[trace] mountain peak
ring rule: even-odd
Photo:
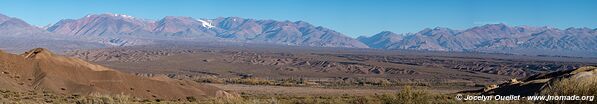
[[[445,27],[436,27],[432,30],[447,30],[451,31],[452,29]]]
[[[497,26],[501,27],[508,26],[504,23],[497,23],[495,24],[486,24],[483,26]]]
[[[402,40],[403,36],[399,34],[393,33],[395,32],[387,31],[383,31],[371,37],[372,38],[389,38],[391,41]]]
[[[15,25],[19,27],[28,26],[29,26],[29,24],[22,20],[15,18],[10,18],[6,20],[1,23],[0,24],[6,24]]]
[[[104,13],[100,14],[92,14],[85,16],[86,18],[95,17],[116,17],[130,19],[134,19],[135,17],[127,15],[121,14],[107,13]]]
[[[418,34],[426,36],[430,36],[443,35],[454,35],[458,33],[460,31],[453,30],[448,28],[442,27],[437,27],[432,29],[430,28],[426,28],[422,30],[417,33]]]
[[[11,18],[12,17],[5,16],[7,15],[0,14],[0,23],[1,23]]]
[[[384,34],[396,34],[396,33],[389,31],[383,31],[377,34],[375,35]]]
[[[403,36],[392,32],[390,31],[383,31],[370,37],[366,37],[362,36],[356,39],[364,43],[370,47],[373,48],[385,48],[389,46],[390,44],[388,43],[394,43],[403,40]]]
[[[580,28],[570,27],[564,30],[570,30],[583,31],[589,31],[593,30],[593,29],[585,27]]]
[[[180,20],[193,19],[192,17],[182,16],[166,16],[162,19],[165,20]]]
[[[498,24],[487,24],[482,26],[478,26],[465,30],[465,32],[474,32],[478,33],[482,35],[487,35],[491,34],[498,35],[509,35],[514,34],[517,32],[519,32],[516,27],[512,27],[505,25],[507,24],[500,23]],[[527,30],[531,29],[532,30],[536,30],[538,29],[533,29],[529,27],[524,27],[526,28],[518,28],[520,29]],[[498,32],[499,30],[499,33],[492,33],[492,31]]]
[[[307,26],[311,25],[313,25],[305,21],[297,21],[293,23],[295,23],[295,24]]]
[[[479,27],[486,28],[505,28],[509,27],[509,26],[503,23],[498,23],[500,24],[487,24]]]
[[[223,19],[228,20],[230,20],[235,22],[239,21],[243,21],[246,19],[239,17],[227,17]]]
[[[9,18],[3,21],[0,21],[0,29],[3,30],[20,30],[37,31],[38,28],[34,26],[32,26],[26,22],[20,19],[16,18]]]
[[[9,17],[5,15],[0,13],[0,18],[4,18]]]

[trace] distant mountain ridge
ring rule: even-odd
[[[370,37],[361,36],[356,39],[366,44],[371,48],[384,48],[389,47],[395,43],[399,42],[404,39],[404,36],[401,34],[397,34],[390,31],[383,31]]]
[[[59,47],[66,46],[70,49],[112,46],[125,46],[155,44],[165,41],[183,41],[253,43],[260,43],[302,46],[325,47],[364,48],[389,49],[405,49],[414,50],[483,52],[516,54],[578,56],[597,56],[597,29],[583,28],[575,28],[561,29],[545,27],[517,26],[508,26],[504,24],[489,24],[462,30],[455,30],[448,28],[427,28],[415,33],[405,33],[399,34],[388,31],[383,31],[370,37],[362,36],[354,39],[343,34],[327,28],[313,25],[303,21],[284,21],[248,19],[237,17],[221,17],[213,19],[208,19],[179,16],[167,16],[158,20],[143,19],[121,14],[106,13],[88,15],[78,19],[64,19],[50,26],[42,27],[33,26],[17,18],[10,17],[0,14],[0,38],[1,47],[12,48],[16,46],[20,49],[36,47],[53,46]],[[77,44],[67,44],[73,41]],[[19,44],[12,47],[10,44]]]
[[[597,55],[597,29],[581,28],[569,28],[564,30],[555,28],[543,27],[517,26],[508,26],[504,24],[490,24],[479,26],[464,30],[454,30],[447,28],[443,28],[425,29],[419,32],[410,34],[397,34],[389,32],[384,32],[368,37],[359,37],[359,40],[373,48],[388,49],[405,49],[422,50],[445,51],[471,51],[492,52],[515,53],[520,53],[539,52],[536,54],[547,54],[550,52],[566,54],[575,53],[579,53],[587,55]]]
[[[9,17],[5,15],[0,14],[0,34],[15,36],[18,36],[22,34],[30,34],[34,33],[43,32],[43,29],[38,28],[29,24],[22,20],[17,18]]]
[[[77,39],[70,37],[59,36],[45,30],[39,27],[33,26],[20,19],[12,17],[7,16],[0,14],[0,48],[6,50],[13,52],[18,52],[27,50],[33,48],[38,47],[42,47],[51,48],[60,52],[66,50],[86,48],[94,48],[105,47],[104,45],[94,42],[90,42]]]
[[[122,40],[117,42],[129,41],[129,38],[122,37],[136,37],[152,39],[185,39],[189,40],[200,39],[219,39],[241,41],[261,42],[301,46],[334,47],[367,48],[367,46],[359,41],[346,36],[338,32],[318,26],[314,26],[305,22],[300,21],[296,22],[284,21],[264,20],[246,19],[237,17],[233,17],[210,19],[197,19],[190,17],[180,17],[168,16],[158,21],[139,19],[131,16],[118,14],[98,14],[96,15],[89,15],[79,19],[65,19],[48,28],[47,30],[54,33],[67,35],[80,36],[107,37]],[[127,42],[118,45],[127,45]]]

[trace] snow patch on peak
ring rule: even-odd
[[[120,14],[113,14],[113,16],[125,18],[129,18],[130,19],[135,18],[133,17],[128,15]]]
[[[204,21],[206,20],[197,19],[197,21],[201,22],[203,27],[209,28],[213,28],[214,26],[210,23],[211,21],[210,20]]]

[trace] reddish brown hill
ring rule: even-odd
[[[200,98],[211,96],[226,96],[227,93],[215,87],[199,84],[189,81],[166,79],[154,79],[139,77],[119,72],[112,69],[90,63],[79,59],[66,57],[55,55],[45,49],[37,48],[19,55],[10,54],[0,51],[0,89],[5,89],[17,91],[28,91],[32,90],[43,91],[49,91],[58,93],[87,95],[96,93],[101,94],[122,94],[144,98],[175,99],[192,96]]]

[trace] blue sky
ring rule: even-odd
[[[62,19],[71,19],[80,18],[88,14],[109,13],[125,14],[141,18],[154,19],[159,19],[165,16],[188,16],[196,18],[210,18],[235,16],[247,18],[262,19],[287,20],[296,21],[300,20],[309,22],[315,25],[327,27],[353,37],[364,35],[369,36],[385,30],[398,33],[417,32],[425,28],[444,27],[456,29],[464,29],[485,24],[496,23],[504,23],[510,25],[546,26],[561,28],[576,27],[597,28],[597,0],[0,0],[0,13],[10,16],[20,18],[34,25],[42,26],[56,22]]]

